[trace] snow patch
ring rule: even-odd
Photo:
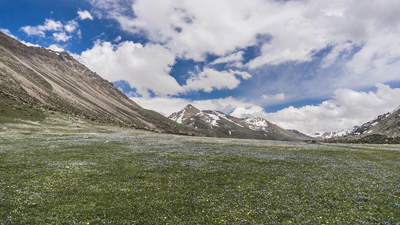
[[[244,122],[251,125],[249,128],[255,131],[263,130],[266,131],[266,128],[269,126],[267,121],[265,119],[261,118],[246,118],[248,119],[244,119]]]
[[[220,113],[216,111],[213,111],[213,113],[214,113],[221,118],[222,118],[229,121],[230,122],[234,123],[234,124],[243,128],[243,126],[239,124],[234,122],[235,121],[228,119],[230,118],[227,118],[225,114]]]
[[[185,111],[185,108],[182,113],[181,113],[179,117],[176,121],[177,123],[182,124],[182,119],[184,115]]]

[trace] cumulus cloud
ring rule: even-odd
[[[229,70],[230,71],[219,71],[209,68],[204,68],[204,70],[198,74],[192,73],[190,78],[186,82],[185,89],[192,90],[203,90],[206,92],[210,92],[215,89],[220,90],[225,88],[228,89],[233,89],[237,87],[241,82],[235,75],[241,76],[244,79],[248,79],[252,76],[246,72]]]
[[[390,88],[390,86],[378,83],[376,92],[359,92],[348,89],[339,89],[334,92],[334,96],[331,100],[325,101],[318,105],[308,105],[297,108],[291,106],[287,108],[280,110],[275,113],[266,113],[263,108],[258,106],[247,107],[237,107],[231,114],[232,116],[243,117],[262,117],[286,129],[296,129],[305,133],[315,132],[336,131],[346,128],[350,128],[355,125],[361,125],[370,120],[378,115],[389,112],[396,108],[400,103],[398,97],[400,94],[400,88]]]
[[[61,22],[59,21],[55,21],[50,19],[46,19],[44,25],[32,26],[27,26],[21,27],[22,32],[23,31],[30,36],[35,35],[42,36],[40,37],[45,37],[45,31],[58,31],[62,30],[63,26]]]
[[[74,20],[69,21],[66,25],[64,25],[65,32],[66,30],[69,34],[70,33],[76,30],[79,26],[78,22]]]
[[[44,25],[32,26],[26,26],[19,28],[29,36],[36,35],[41,37],[45,37],[46,36],[45,32],[49,31],[53,32],[52,34],[54,41],[58,42],[62,41],[63,43],[69,40],[74,36],[71,36],[72,33],[76,33],[80,38],[81,36],[81,31],[76,29],[80,26],[76,20],[73,20],[69,21],[64,25],[59,21],[55,21],[50,19],[46,19]],[[67,35],[67,33],[69,34],[71,35]]]
[[[123,37],[119,36],[113,40],[115,41],[113,42],[118,42],[122,40],[122,38]]]
[[[79,11],[77,12],[80,19],[83,20],[88,19],[93,20],[93,18],[91,14],[86,10],[82,11]]]
[[[211,68],[205,68],[201,71],[192,72],[190,78],[186,80],[186,85],[180,85],[169,73],[175,63],[175,55],[167,48],[158,44],[147,44],[144,46],[138,43],[127,41],[117,44],[113,44],[109,42],[103,42],[97,41],[92,49],[87,50],[78,55],[74,55],[78,60],[103,77],[108,80],[113,81],[125,80],[130,84],[131,88],[135,88],[137,93],[148,98],[150,90],[158,96],[167,95],[175,95],[181,93],[186,93],[192,91],[204,90],[206,92],[211,92],[212,90],[231,89],[236,88],[241,82],[240,78],[244,79],[248,79],[252,76],[247,72],[235,70],[222,71],[218,71]]]
[[[335,82],[336,87],[344,87],[355,88],[371,86],[378,82],[398,81],[400,70],[400,45],[400,29],[398,25],[400,21],[400,5],[397,1],[387,0],[362,2],[357,0],[342,0],[276,1],[250,0],[245,2],[240,0],[223,0],[216,2],[212,0],[207,0],[195,2],[188,0],[159,0],[149,1],[141,0],[131,1],[91,0],[96,10],[102,10],[103,14],[118,21],[124,30],[134,33],[145,33],[152,42],[161,43],[178,56],[197,61],[204,61],[209,53],[221,57],[210,64],[224,63],[232,61],[231,66],[240,67],[244,65],[252,71],[267,65],[278,65],[289,62],[296,63],[312,62],[315,58],[315,54],[330,48],[330,52],[322,59],[321,68],[327,68],[335,65],[336,60],[348,52],[360,50],[348,62],[338,65],[341,69],[336,68],[338,72],[328,78]],[[246,62],[237,51],[254,46],[260,46],[259,56]],[[308,83],[317,84],[327,73],[322,73],[312,79],[308,79]],[[361,77],[363,82],[353,82]],[[128,8],[133,10],[134,14],[129,13]],[[322,89],[329,89],[325,85]]]
[[[59,33],[53,33],[54,40],[58,42],[61,41],[66,42],[64,41],[68,41],[71,37],[72,39],[72,36],[68,36],[65,32],[61,32]]]
[[[150,90],[159,95],[175,94],[181,92],[183,89],[174,78],[169,75],[172,66],[175,62],[175,57],[169,50],[158,44],[148,44],[144,46],[138,43],[134,43],[130,41],[123,42],[115,46],[109,42],[103,42],[97,41],[92,49],[86,50],[79,55],[75,55],[76,58],[87,66],[92,70],[98,73],[104,78],[110,81],[114,81],[125,80],[130,84],[131,88],[135,88],[140,95],[149,96],[148,90]]]

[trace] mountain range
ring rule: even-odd
[[[302,141],[312,139],[325,139],[338,142],[355,142],[370,137],[375,137],[377,141],[400,138],[400,108],[395,109],[391,112],[379,116],[359,127],[355,127],[336,132],[315,133],[307,135],[295,130],[286,130],[262,118],[238,118],[213,110],[200,110],[191,105],[187,105],[184,109],[173,114],[168,118],[154,111],[145,109],[130,99],[112,84],[76,60],[66,52],[57,52],[41,47],[28,46],[1,32],[0,33],[0,95],[22,104],[17,107],[8,105],[2,100],[3,105],[13,110],[24,109],[34,109],[31,114],[41,110],[57,111],[74,116],[109,124],[158,132],[189,135],[231,138],[240,138],[291,141]],[[15,113],[23,119],[29,119],[31,115],[22,113]]]
[[[327,142],[341,142],[364,143],[395,143],[400,144],[400,106],[390,112],[380,115],[373,119],[363,124],[363,125],[356,129],[348,135],[339,137],[339,136],[335,137],[325,140]]]
[[[168,118],[180,124],[193,128],[197,131],[207,134],[210,136],[232,138],[240,138],[257,139],[274,140],[297,141],[306,140],[307,138],[300,135],[284,129],[262,118],[238,118],[225,114],[222,112],[214,110],[199,110],[190,104],[181,110],[181,111],[171,114]]]
[[[217,111],[201,111],[191,106],[186,107],[182,115],[175,115],[176,119],[171,120],[155,111],[144,109],[126,96],[111,83],[101,77],[76,60],[66,52],[58,52],[41,47],[27,46],[0,31],[0,94],[30,107],[40,110],[52,110],[95,121],[127,127],[167,133],[232,138],[241,138],[300,141],[304,138],[285,130],[261,118],[251,118],[241,119],[230,116]],[[24,115],[22,119],[29,119],[29,115]]]
[[[355,127],[344,129],[339,131],[333,132],[322,132],[324,133],[317,132],[311,133],[307,135],[310,136],[310,137],[316,140],[322,140],[331,138],[336,137],[340,137],[352,134],[354,132],[358,129],[359,129],[359,126],[353,126]]]

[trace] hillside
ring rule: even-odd
[[[311,140],[314,138],[301,132],[297,130],[291,129],[289,129],[287,130],[298,135],[307,140],[307,139]]]
[[[57,52],[41,47],[29,47],[14,39],[0,32],[0,94],[5,98],[12,99],[30,108],[41,110],[52,110],[104,123],[116,124],[121,126],[169,133],[198,134],[194,130],[176,123],[153,111],[144,109],[130,99],[109,82],[87,68],[65,52]],[[30,116],[23,114],[28,120]]]
[[[377,116],[377,117],[365,123],[357,129],[350,134],[352,135],[361,135],[365,133],[369,132],[370,129],[384,119],[390,115],[392,113],[385,113],[385,114]]]
[[[325,141],[329,142],[333,142],[368,143],[378,143],[376,144],[385,143],[389,144],[392,143],[400,144],[400,108],[398,107],[394,111],[379,116],[372,120],[365,123],[358,129],[350,135],[340,138],[332,138]]]
[[[279,140],[290,141],[300,141],[308,139],[299,135],[281,128],[278,126],[262,118],[238,118],[213,110],[200,110],[189,104],[179,112],[176,112],[169,116],[170,119],[178,123],[195,129],[208,135],[216,137],[232,138],[251,139]]]

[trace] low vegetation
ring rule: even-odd
[[[0,123],[0,224],[308,224],[400,224],[400,145],[346,144],[309,144],[298,142],[289,142],[204,138],[159,134],[104,125],[83,119],[55,113],[42,112],[43,118],[38,115],[38,121],[25,120],[25,117]]]

